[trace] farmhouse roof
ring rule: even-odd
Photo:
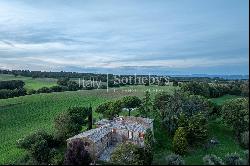
[[[86,131],[74,136],[74,137],[69,138],[67,141],[68,141],[79,138],[87,138],[92,141],[95,142],[97,142],[106,135],[111,132],[111,129],[107,127],[99,127],[101,128],[97,128]]]

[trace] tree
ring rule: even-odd
[[[79,85],[74,81],[68,81],[67,84],[68,90],[71,91],[78,91],[76,90],[80,89]]]
[[[111,161],[112,163],[120,165],[120,164],[125,165],[143,165],[145,159],[144,156],[144,152],[142,148],[140,148],[136,145],[130,142],[126,142],[117,146],[115,150],[112,152],[111,157]]]
[[[191,81],[186,83],[185,83],[180,87],[185,91],[189,91],[191,94],[204,96],[205,97],[209,97],[210,92],[209,91],[209,87],[208,83],[201,82]]]
[[[101,114],[105,114],[105,111],[111,108],[110,107],[111,102],[106,102],[104,103],[103,103],[97,106],[96,111],[95,109],[96,112]]]
[[[78,139],[73,139],[68,145],[67,151],[66,151],[64,164],[67,165],[89,165],[92,161],[92,160],[89,153],[85,149],[84,142],[82,140]]]
[[[185,163],[183,159],[180,155],[175,154],[171,154],[167,156],[165,160],[165,164],[168,165],[185,165]]]
[[[247,82],[243,83],[240,87],[241,91],[241,95],[247,97],[249,97],[249,82]]]
[[[146,91],[145,93],[145,97],[143,98],[141,106],[139,107],[140,115],[143,117],[148,117],[150,113],[151,113],[153,109],[153,105],[151,100],[149,91]]]
[[[70,79],[67,77],[63,78],[58,79],[57,83],[58,85],[67,86]]]
[[[205,165],[224,165],[224,164],[221,158],[216,156],[217,155],[210,154],[212,155],[207,155],[203,157],[204,166]]]
[[[205,140],[207,139],[208,135],[208,125],[207,120],[204,115],[199,113],[199,114],[193,116],[189,119],[187,129],[187,139],[189,144],[201,143]]]
[[[240,134],[246,131],[249,131],[249,104],[247,99],[243,98],[236,98],[238,99],[233,99],[228,101],[223,105],[222,110],[222,115],[223,119],[226,123],[228,126],[232,127],[234,131],[237,138],[240,138]]]
[[[123,107],[128,108],[129,112],[129,117],[131,113],[131,111],[132,109],[140,106],[142,102],[141,101],[138,97],[134,96],[127,96],[122,99],[123,105]]]
[[[178,86],[178,81],[173,80],[173,86],[176,86],[174,87]]]
[[[93,115],[92,106],[89,106],[88,111],[88,130],[92,129],[93,121]]]
[[[153,142],[154,144],[153,140],[154,142],[153,138],[153,134],[151,130],[152,129],[147,129],[144,139],[144,150],[145,158],[143,166],[144,165],[151,165],[151,164],[153,160]]]
[[[67,111],[60,114],[56,117],[54,122],[55,124],[56,133],[56,137],[62,141],[64,141],[68,138],[77,134],[81,131],[83,125],[87,124],[87,120],[86,119],[88,116],[89,112],[87,107],[71,107],[73,108],[69,108]]]
[[[174,134],[174,133],[177,128],[177,124],[180,113],[183,111],[183,99],[186,94],[181,92],[182,91],[174,91],[174,95],[173,93],[172,95],[165,92],[161,93],[156,95],[154,103],[154,107],[160,111],[160,114],[162,118],[162,121],[165,126],[170,134]]]
[[[186,116],[189,117],[190,117],[198,113],[202,113],[206,115],[208,115],[211,111],[212,113],[212,108],[210,106],[208,99],[205,98],[205,97],[197,95],[190,95],[184,99],[183,106],[183,110]]]
[[[22,139],[18,140],[17,145],[20,148],[27,150],[31,157],[40,164],[48,164],[50,159],[51,149],[58,145],[57,141],[54,140],[52,136],[43,131],[38,131],[36,132],[31,134]]]
[[[25,84],[24,81],[20,80],[11,80],[9,81],[0,81],[0,89],[7,89],[11,90],[23,88]]]
[[[184,127],[180,127],[176,130],[173,140],[173,149],[175,153],[182,155],[186,153],[187,151],[188,142],[187,142],[185,129]]]
[[[101,113],[105,118],[112,119],[116,116],[119,116],[119,114],[122,110],[123,102],[120,100],[116,100],[118,101],[112,101],[104,103],[100,105],[96,108],[96,112],[99,113]]]

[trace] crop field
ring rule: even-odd
[[[43,87],[50,87],[56,85],[57,85],[57,79],[49,78],[37,78],[27,77],[19,76],[15,77],[14,75],[2,74],[0,74],[0,81],[15,80],[21,80],[25,82],[25,89],[32,89],[36,90]]]
[[[50,132],[53,132],[53,121],[56,116],[61,112],[65,111],[67,108],[75,106],[88,106],[91,104],[94,108],[99,104],[108,100],[112,100],[120,98],[124,96],[131,95],[135,95],[141,97],[144,95],[145,90],[150,90],[152,95],[153,94],[160,91],[164,91],[173,92],[174,87],[170,86],[161,87],[147,86],[130,86],[119,88],[106,90],[107,89],[87,90],[77,91],[63,92],[44,94],[37,94],[13,98],[5,99],[0,99],[0,143],[0,164],[9,163],[13,162],[14,159],[17,159],[22,156],[24,152],[16,147],[16,141],[30,133],[39,129],[43,129]],[[94,118],[98,118],[99,115],[94,112]]]

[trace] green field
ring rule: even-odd
[[[27,77],[19,76],[15,77],[14,75],[2,74],[0,74],[0,81],[15,80],[21,80],[25,82],[25,86],[24,86],[26,90],[32,89],[36,90],[43,87],[50,87],[56,85],[57,85],[57,79],[49,78],[37,78]]]
[[[50,132],[53,132],[53,121],[56,115],[61,112],[66,110],[68,107],[77,106],[89,106],[90,104],[94,107],[103,102],[107,100],[113,100],[128,95],[144,96],[144,91],[150,89],[152,94],[160,89],[165,91],[172,92],[175,87],[155,87],[137,86],[135,87],[126,87],[115,89],[109,89],[108,94],[106,89],[98,90],[88,90],[65,92],[54,93],[46,94],[36,94],[32,95],[13,98],[5,99],[0,100],[0,143],[0,164],[12,162],[22,156],[23,152],[22,150],[16,148],[15,144],[17,140],[25,136],[31,132],[39,129],[43,129]],[[94,117],[97,119],[98,115],[94,113]]]
[[[233,99],[240,98],[239,96],[231,95],[226,95],[222,96],[218,98],[212,98],[211,101],[219,105],[222,105],[225,101]]]

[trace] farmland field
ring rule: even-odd
[[[36,90],[43,87],[50,87],[56,85],[57,85],[57,79],[49,78],[37,78],[27,77],[19,76],[15,77],[14,75],[4,74],[0,74],[0,81],[15,80],[21,80],[25,82],[25,86],[24,86],[26,90],[32,89]]]
[[[144,95],[144,91],[149,89],[152,94],[160,90],[171,92],[173,91],[174,87],[170,86],[163,87],[145,86],[137,86],[135,87],[129,86],[125,87],[113,89],[109,89],[108,94],[106,89],[94,90],[88,90],[65,92],[54,93],[46,94],[38,94],[19,97],[0,100],[0,143],[0,164],[10,163],[17,159],[23,155],[23,151],[19,149],[15,146],[17,140],[25,136],[31,132],[35,131],[39,129],[43,129],[50,132],[53,132],[53,121],[56,115],[61,112],[65,110],[69,107],[76,106],[89,106],[90,104],[94,107],[103,102],[107,100],[113,100],[128,95],[136,95],[140,97]],[[98,118],[98,114],[94,113],[94,118]]]

